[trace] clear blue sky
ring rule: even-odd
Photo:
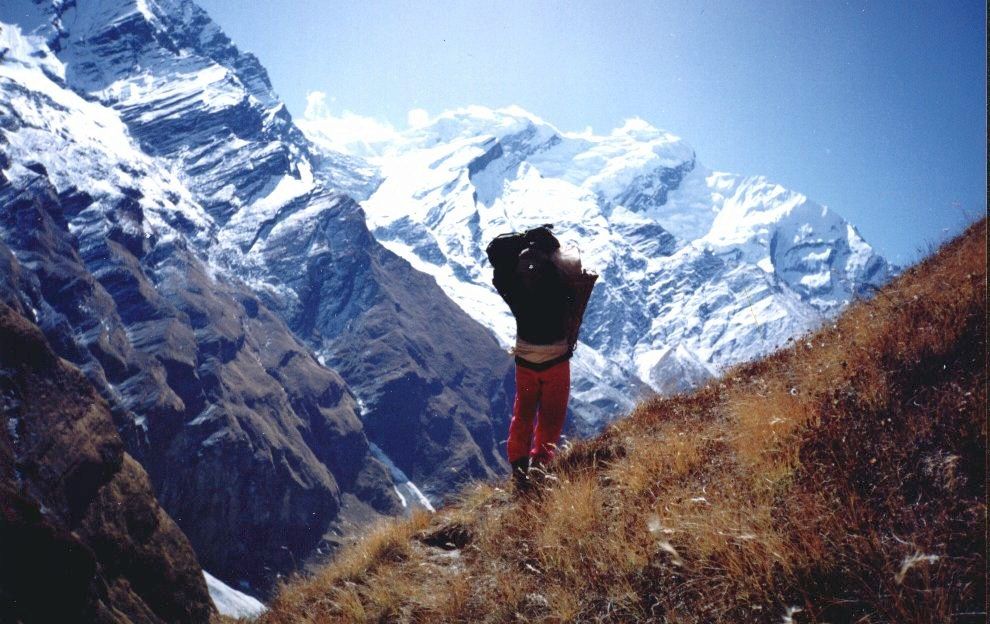
[[[303,114],[308,91],[325,91],[332,113],[347,110],[404,127],[408,110],[422,107],[432,113],[473,103],[497,107],[516,103],[562,129],[606,131],[635,115],[684,138],[707,166],[719,170],[762,175],[829,205],[851,220],[871,243],[895,263],[906,263],[986,211],[986,6],[984,1],[806,2],[802,0],[717,2],[599,2],[352,1],[283,0],[255,4],[233,0],[199,0],[201,4],[242,49],[256,54],[267,68],[275,88],[295,116]]]

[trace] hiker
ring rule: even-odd
[[[529,475],[543,473],[553,456],[563,428],[570,389],[570,359],[575,350],[581,321],[597,275],[581,269],[580,260],[562,253],[559,242],[552,232],[552,225],[548,224],[522,233],[504,234],[493,240],[486,250],[494,269],[493,285],[508,305],[516,320],[517,336],[514,347],[516,391],[507,444],[507,455],[512,468],[513,483],[518,491],[526,491],[532,483]]]

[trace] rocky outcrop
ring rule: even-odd
[[[80,372],[55,356],[40,330],[7,305],[0,303],[0,421],[0,522],[0,620],[28,622],[68,621],[139,623],[207,622],[214,611],[196,555],[183,533],[157,503],[147,473],[125,451],[107,406]]]
[[[154,481],[162,502],[195,544],[201,560],[223,577],[262,589],[314,551],[339,518],[343,490],[370,502],[376,513],[395,514],[400,510],[385,468],[372,458],[349,390],[337,375],[323,366],[253,294],[241,286],[212,279],[192,254],[180,248],[145,254],[141,261],[115,239],[113,231],[73,237],[59,220],[65,205],[40,176],[19,191],[8,185],[0,191],[5,208],[0,230],[19,258],[32,264],[29,272],[20,264],[9,273],[20,276],[19,291],[66,356],[79,362],[115,407],[116,422]]]

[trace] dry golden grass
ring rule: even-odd
[[[866,302],[855,303],[835,323],[758,362],[736,368],[691,396],[649,400],[593,440],[576,443],[556,460],[552,476],[533,497],[517,499],[497,484],[477,484],[437,514],[384,524],[318,575],[284,585],[262,621],[269,624],[296,622],[983,622],[986,591],[986,225],[985,220]]]

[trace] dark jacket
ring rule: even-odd
[[[540,345],[557,343],[567,338],[569,312],[575,305],[575,292],[552,260],[551,255],[530,247],[520,254],[518,264],[508,283],[504,285],[503,295],[516,320],[518,337],[527,342]]]
[[[560,252],[560,244],[551,232],[552,226],[547,225],[524,232],[499,235],[487,246],[486,252],[494,270],[493,285],[509,306],[516,320],[518,338],[533,345],[549,345],[566,341],[567,351],[565,355],[548,363],[534,364],[517,357],[516,361],[521,365],[540,369],[569,358],[575,349],[585,309],[598,276],[582,269],[580,259],[565,257]]]

